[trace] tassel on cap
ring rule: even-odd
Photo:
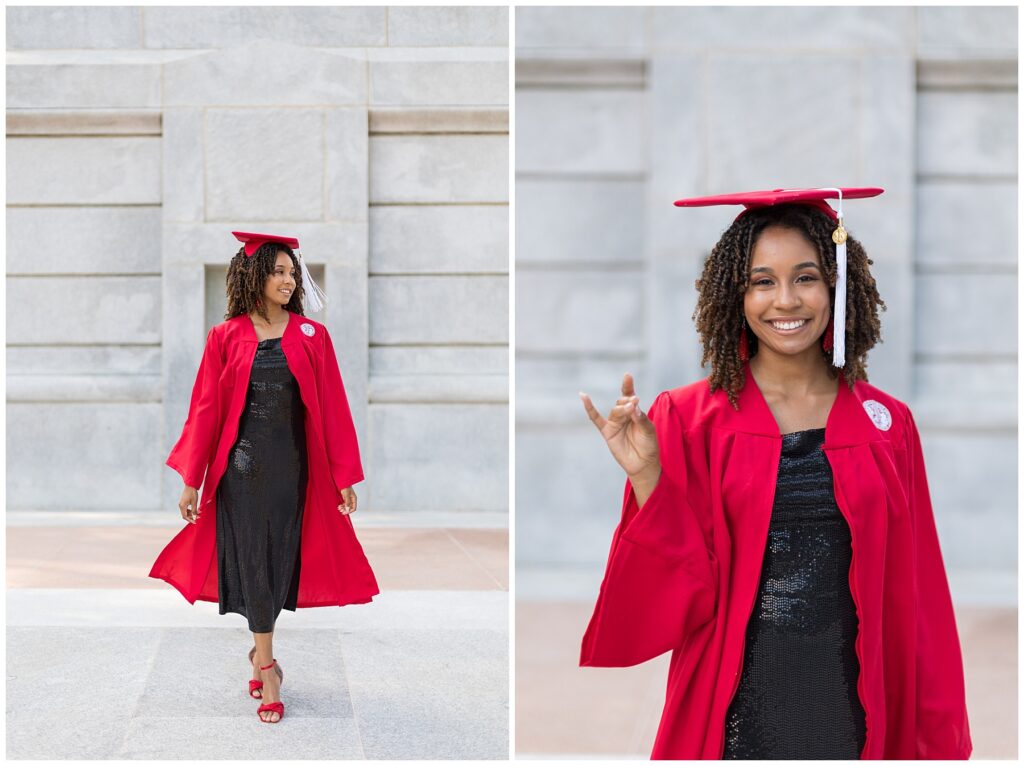
[[[315,283],[307,266],[300,253],[296,251],[297,256],[299,260],[303,283],[305,297],[308,304],[308,309],[313,312],[320,312],[323,308],[327,300],[326,295],[319,286]]]
[[[842,190],[834,189],[838,195],[837,226],[832,235],[832,239],[836,246],[837,280],[836,284],[833,314],[833,365],[838,368],[843,368],[845,364],[845,337],[847,290],[847,249],[846,245],[847,233],[843,225],[842,196]]]

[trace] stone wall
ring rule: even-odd
[[[888,309],[882,316],[884,343],[871,353],[871,382],[911,404],[922,432],[936,514],[948,565],[977,597],[1013,598],[1016,580],[1017,150],[1017,10],[1013,8],[667,8],[526,8],[516,11],[516,351],[517,553],[521,570],[551,584],[547,571],[584,572],[585,588],[595,588],[621,501],[623,476],[582,411],[576,393],[584,389],[606,410],[614,400],[623,371],[633,372],[645,407],[657,392],[700,378],[700,349],[691,318],[701,262],[737,212],[724,208],[676,209],[671,202],[680,197],[778,187],[878,185],[885,195],[844,205],[848,229],[865,244]]]
[[[317,318],[330,328],[359,432],[366,475],[361,506],[374,511],[506,510],[508,481],[508,11],[492,7],[305,7],[13,7],[7,9],[8,507],[15,509],[174,510],[182,482],[163,462],[181,429],[207,329],[223,319],[225,266],[238,247],[232,228],[294,234],[330,302]]]

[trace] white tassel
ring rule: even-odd
[[[845,232],[842,228],[842,220],[840,217],[840,227],[837,231],[843,231],[842,242],[836,245],[837,279],[835,294],[835,302],[833,318],[834,322],[833,353],[833,365],[838,368],[843,368],[845,364],[845,328],[847,281],[847,250],[845,242]]]
[[[847,249],[846,245],[847,233],[843,227],[842,194],[841,190],[837,189],[838,197],[838,226],[831,236],[836,246],[837,277],[833,315],[833,365],[838,368],[843,368],[845,364],[845,334],[847,291]]]
[[[299,252],[297,251],[303,281],[304,293],[309,310],[313,312],[320,312],[323,308],[327,300],[326,295],[313,280],[304,260]]]

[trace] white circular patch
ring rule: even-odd
[[[875,425],[879,430],[886,431],[890,429],[892,425],[892,418],[890,412],[886,406],[874,400],[868,400],[863,403],[864,409]]]
[[[307,336],[311,337],[315,335],[315,330],[314,326],[308,323],[302,323],[301,328],[302,332]]]

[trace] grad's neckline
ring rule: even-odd
[[[818,428],[804,429],[783,434],[780,435],[784,437],[794,436],[802,434],[818,432],[825,432],[827,428],[823,427]]]
[[[292,313],[286,309],[284,309],[288,317],[288,318],[281,336],[275,336],[274,338],[260,339],[256,330],[256,326],[251,316],[247,314],[245,315],[252,332],[253,338],[254,336],[259,344],[266,340],[282,339],[287,333],[292,321]]]
[[[766,424],[770,423],[777,438],[781,439],[787,434],[782,434],[774,415],[753,373],[750,361],[744,363],[745,379],[744,389],[751,383],[755,398],[764,412],[762,417],[766,417]],[[845,378],[840,370],[838,377],[838,383],[836,396],[829,409],[826,419],[826,426],[820,430],[825,430],[827,442],[829,434],[833,432],[835,427],[834,420],[843,405]]]

